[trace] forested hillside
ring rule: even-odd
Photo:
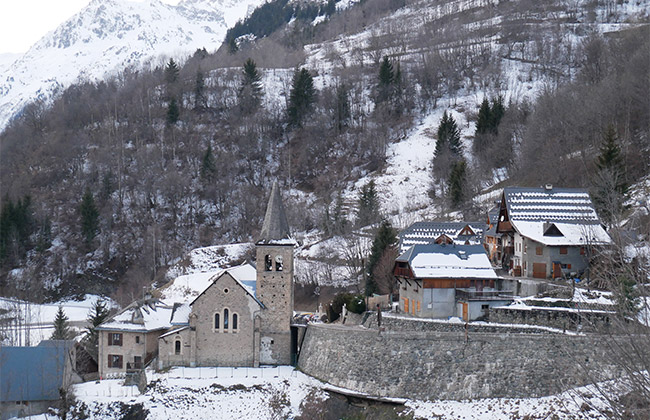
[[[650,39],[647,4],[641,0],[601,1],[371,0],[356,2],[318,2],[310,8],[278,0],[263,6],[297,14],[307,9],[299,19],[281,19],[276,28],[258,27],[259,15],[237,25],[217,52],[198,50],[189,58],[178,57],[153,70],[128,69],[105,81],[73,84],[50,106],[34,102],[0,136],[0,180],[2,187],[2,212],[0,222],[1,295],[47,299],[83,292],[111,294],[124,302],[139,294],[168,267],[194,247],[252,240],[259,230],[271,182],[277,178],[286,192],[291,227],[307,238],[335,236],[378,221],[390,198],[379,194],[380,208],[360,209],[355,185],[387,170],[387,150],[404,139],[429,115],[447,113],[428,128],[439,145],[429,150],[431,166],[423,169],[432,182],[416,195],[437,215],[458,211],[466,217],[478,217],[483,209],[473,197],[498,181],[527,186],[550,184],[597,189],[610,180],[599,177],[598,159],[608,138],[620,150],[620,163],[627,185],[650,173]]]

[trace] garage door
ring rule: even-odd
[[[534,278],[538,278],[545,279],[546,277],[546,263],[533,263],[533,276]]]

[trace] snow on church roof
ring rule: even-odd
[[[498,277],[491,265],[487,255],[482,245],[458,245],[428,244],[426,245],[415,245],[397,258],[397,262],[407,262],[416,278],[483,278],[494,279]]]

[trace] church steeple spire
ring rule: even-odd
[[[294,240],[291,239],[289,227],[284,209],[277,181],[274,181],[268,203],[266,211],[265,217],[260,236],[257,243],[260,244],[288,244]]]

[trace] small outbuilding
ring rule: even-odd
[[[76,356],[74,341],[46,340],[34,347],[24,347],[0,346],[0,419],[4,420],[14,417],[24,417],[44,413],[60,399],[60,390],[68,388],[72,384],[83,381],[76,373],[74,369]]]

